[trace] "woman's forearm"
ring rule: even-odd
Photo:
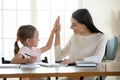
[[[55,45],[54,43],[55,46],[60,44],[60,34],[58,34],[57,36],[56,34],[55,41]]]

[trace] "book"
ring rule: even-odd
[[[0,64],[0,68],[20,68],[20,64]]]
[[[83,67],[93,67],[97,66],[97,63],[93,62],[85,61],[78,61],[74,64],[76,64],[76,66]]]

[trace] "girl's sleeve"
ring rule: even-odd
[[[71,38],[62,50],[60,45],[55,46],[54,49],[55,55],[55,59],[56,61],[61,60],[67,56],[69,54],[71,46]]]
[[[101,62],[105,53],[106,43],[107,43],[107,39],[105,35],[103,35],[99,43],[93,56],[87,57],[84,58],[84,61],[90,61],[94,62],[99,63]]]

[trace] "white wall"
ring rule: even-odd
[[[120,28],[120,0],[81,0],[79,1],[81,6],[79,7],[86,8],[90,11],[90,12],[93,18],[94,23],[96,26],[98,28],[105,33],[108,37],[108,39],[112,38],[114,35],[118,36],[118,37],[120,41],[120,30],[119,32]]]
[[[117,36],[119,40],[119,46],[116,58],[115,60],[119,61],[120,59],[120,53],[119,55],[120,51],[120,0],[80,0],[82,3],[81,7],[83,8],[87,8],[90,12],[93,18],[94,23],[96,26],[98,28],[102,31],[107,35],[108,39],[112,38],[113,36]],[[107,77],[106,80],[120,80],[120,77],[119,76],[115,77],[117,76],[113,76],[111,77]]]

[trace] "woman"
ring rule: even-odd
[[[105,52],[106,42],[107,44],[107,39],[104,33],[97,29],[94,24],[91,16],[88,10],[86,9],[79,9],[74,12],[73,13],[71,19],[71,26],[70,28],[72,29],[74,33],[71,37],[68,42],[63,49],[61,49],[60,44],[60,26],[56,32],[55,43],[55,57],[56,61],[59,60],[64,60],[60,63],[64,64],[68,64],[78,61],[91,61],[96,63],[100,63],[102,60]],[[66,60],[65,57],[68,56],[68,57]]]

